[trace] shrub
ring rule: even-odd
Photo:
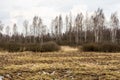
[[[49,52],[56,51],[60,50],[60,46],[54,42],[50,41],[50,42],[43,43],[41,46],[41,52]]]
[[[92,43],[88,44],[86,44],[82,46],[82,50],[85,51],[99,51],[99,48],[98,44]]]
[[[10,52],[16,52],[23,51],[23,49],[22,45],[21,45],[17,43],[10,43],[6,44],[7,46],[6,45],[6,50],[8,50]]]
[[[27,44],[24,46],[25,50],[25,51],[29,51],[36,52],[40,52],[41,50],[41,46],[38,44]]]
[[[49,41],[51,42],[46,42],[40,45],[41,44],[25,44],[25,45],[24,48],[25,46],[25,51],[39,52],[49,52],[56,51],[60,50],[60,48],[55,42]]]
[[[99,46],[102,46],[100,47],[100,51],[105,52],[119,52],[120,50],[120,46],[116,44],[110,43],[105,43]]]
[[[49,52],[56,51],[60,50],[60,47],[54,42],[46,42],[42,44],[21,44],[13,42],[9,43],[1,43],[0,46],[0,50],[6,50],[10,52],[17,52],[26,51],[39,52]]]
[[[102,52],[120,52],[120,46],[116,44],[110,43],[104,43],[100,44],[94,43],[90,43],[92,44],[86,44],[82,46],[82,50],[85,51],[89,51]]]
[[[6,50],[7,46],[7,44],[6,43],[2,43],[1,41],[0,46],[0,50]]]

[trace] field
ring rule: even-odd
[[[0,55],[0,76],[3,76],[3,80],[116,80],[120,79],[120,53],[104,53],[86,52],[78,51],[77,48],[63,47],[62,46],[62,50],[58,52],[51,52],[41,53],[25,52],[11,53],[5,52],[1,52]]]

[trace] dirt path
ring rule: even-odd
[[[75,48],[67,46],[62,46],[61,49],[61,51],[68,52],[74,51],[78,51],[78,48]]]

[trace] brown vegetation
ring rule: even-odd
[[[48,42],[45,42],[41,44],[32,43],[30,44],[23,44],[12,42],[14,43],[1,43],[0,46],[0,50],[4,51],[13,52],[22,52],[26,51],[39,52],[48,52],[59,51],[60,50],[60,46],[56,43],[52,41]]]
[[[24,80],[22,79],[29,80],[35,80],[44,79],[49,80],[53,79],[68,80],[72,80],[70,79],[77,80],[94,80],[92,79],[100,80],[107,80],[105,79],[114,80],[118,80],[120,77],[120,68],[119,70],[120,64],[120,54],[118,53],[104,53],[86,52],[80,52],[76,50],[68,52],[69,51],[64,52],[64,50],[62,50],[58,52],[37,53],[29,52],[21,52],[15,53],[1,52],[0,55],[0,75],[3,76],[4,76],[4,80]]]
[[[111,43],[91,43],[87,44],[84,44],[82,47],[83,52],[84,51],[88,51],[89,53],[89,51],[98,52],[120,52],[120,45]],[[80,49],[81,51],[81,48]]]

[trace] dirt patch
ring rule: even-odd
[[[68,52],[70,52],[73,51],[71,52],[78,51],[78,48],[71,47],[67,46],[62,46],[61,49],[61,51]]]

